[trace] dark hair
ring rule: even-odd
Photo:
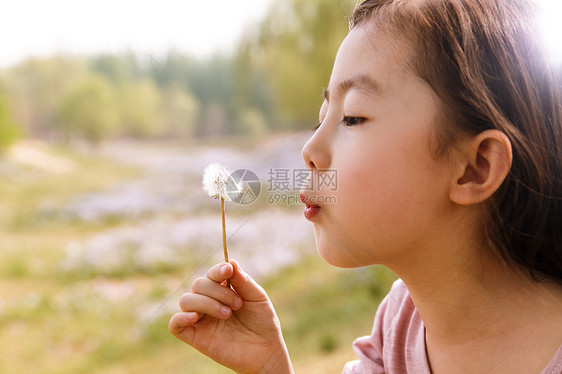
[[[485,203],[487,218],[483,224],[487,240],[508,262],[518,264],[529,270],[533,278],[538,281],[548,278],[562,284],[562,100],[560,67],[549,61],[541,45],[539,28],[533,3],[523,0],[366,0],[356,8],[350,20],[351,29],[372,20],[376,28],[394,31],[411,42],[412,53],[410,65],[416,74],[427,82],[440,98],[443,114],[436,131],[437,155],[442,157],[462,134],[477,134],[488,129],[497,129],[508,135],[513,147],[513,162],[508,176],[496,193]]]

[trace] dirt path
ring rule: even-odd
[[[117,273],[125,268],[152,270],[156,267],[184,265],[201,271],[222,258],[220,211],[216,201],[206,196],[201,187],[202,170],[213,161],[221,162],[231,169],[246,168],[256,172],[262,183],[262,201],[253,205],[228,207],[227,229],[231,256],[241,261],[248,272],[259,278],[283,266],[296,262],[305,253],[311,253],[314,249],[312,230],[309,223],[304,220],[300,204],[285,206],[264,203],[268,194],[267,187],[268,172],[273,169],[303,169],[300,150],[309,134],[297,134],[271,139],[248,151],[237,146],[218,148],[203,145],[189,148],[151,146],[125,142],[109,144],[103,151],[105,155],[121,163],[132,164],[145,170],[142,177],[106,191],[79,197],[65,209],[65,214],[85,222],[96,222],[108,219],[116,219],[123,223],[86,241],[69,243],[62,265],[67,270],[89,270],[101,274]]]

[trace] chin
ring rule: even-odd
[[[324,233],[321,228],[315,228],[315,238],[317,251],[324,261],[325,261],[331,265],[342,268],[355,268],[363,266],[358,263],[357,259],[352,258],[352,251],[343,249],[341,244],[338,243]]]
[[[361,267],[361,266],[357,264],[350,259],[349,258],[345,259],[341,258],[341,256],[331,256],[331,255],[324,252],[319,248],[318,247],[318,251],[323,260],[330,264],[330,265],[341,268],[354,268]]]

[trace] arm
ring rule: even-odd
[[[180,299],[181,312],[174,315],[169,324],[169,331],[178,338],[219,363],[232,369],[239,373],[293,373],[287,349],[283,340],[279,321],[272,304],[264,290],[249,276],[242,270],[237,262],[233,260],[229,263],[217,264],[209,270],[206,277],[196,279],[192,286],[192,293],[186,293]],[[221,284],[229,278],[233,289],[229,289]]]

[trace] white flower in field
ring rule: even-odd
[[[227,201],[231,201],[231,198],[236,197],[242,190],[242,186],[234,181],[229,172],[224,166],[216,162],[211,164],[204,170],[203,179],[203,188],[208,194],[210,196],[216,199],[222,198]]]

